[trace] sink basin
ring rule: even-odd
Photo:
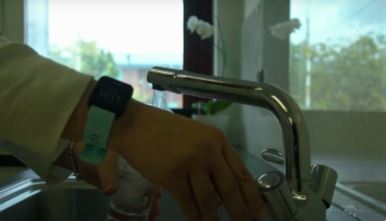
[[[109,198],[98,190],[84,183],[73,180],[68,180],[62,183],[55,185],[47,185],[39,179],[35,178],[32,179],[28,178],[9,183],[0,187],[0,221],[22,221],[26,220],[31,221],[48,221],[52,220],[59,221],[81,221],[85,220],[102,221],[106,220],[109,202]],[[164,221],[177,220],[182,221],[187,220],[179,209],[177,204],[167,192],[163,192],[161,200],[161,214],[156,221]],[[332,206],[327,212],[327,220],[332,221],[353,221],[357,219],[338,206]],[[226,213],[224,207],[220,207],[219,212],[220,220],[225,221],[230,220]],[[253,166],[256,162],[251,158],[246,160],[248,166],[253,168]],[[256,173],[255,169],[252,173]]]
[[[109,200],[104,194],[88,185],[73,181],[68,181],[59,185],[49,186],[45,185],[41,180],[27,180],[12,184],[0,191],[0,219],[3,221],[28,221],[50,221],[91,220],[100,221],[105,220],[107,212]]]
[[[26,220],[31,221],[44,221],[48,220],[63,221],[81,221],[88,220],[99,221],[106,220],[106,215],[108,210],[109,198],[105,196],[98,190],[84,183],[71,179],[56,185],[47,185],[35,176],[27,176],[17,177],[6,183],[0,184],[0,221],[22,221]],[[384,220],[378,218],[383,216],[378,213],[370,219],[358,219],[354,212],[347,210],[346,206],[352,204],[353,198],[348,197],[340,188],[334,196],[334,204],[327,212],[327,220],[332,221]],[[161,214],[156,221],[168,221],[175,220],[182,221],[187,220],[183,215],[177,204],[167,192],[163,192],[161,200]],[[247,152],[239,150],[240,155],[252,173],[255,178],[266,171],[274,170],[270,166]],[[220,207],[219,212],[220,220],[225,221],[230,220],[225,211],[224,207]],[[369,215],[373,214],[369,208]]]
[[[39,180],[27,180],[10,186],[4,190],[0,191],[0,217],[1,221],[80,221],[88,220],[99,221],[105,221],[108,209],[109,198],[96,189],[86,184],[74,181],[70,181],[54,186],[48,186]],[[176,203],[166,191],[161,199],[161,214],[156,221],[164,221],[177,220],[182,221],[186,220]],[[351,221],[356,220],[340,209],[334,206],[328,210],[327,220],[332,221]],[[225,210],[222,206],[219,213],[221,221],[225,221],[230,220],[226,214]]]
[[[34,196],[24,200],[23,202],[18,203],[0,213],[1,220],[8,221],[28,221],[50,221],[54,220],[59,221],[82,220],[91,220],[100,221],[105,220],[107,212],[107,201],[105,196],[96,190],[63,190],[59,191],[44,191],[39,193]]]
[[[384,191],[386,188],[386,182],[363,182],[353,181],[349,181],[347,182],[341,182],[341,184],[366,196],[369,198],[371,198],[376,202],[382,204],[386,204],[386,192]]]
[[[384,191],[386,186],[386,182],[370,182],[348,181],[337,183],[335,202],[340,204],[344,211],[351,213],[354,213],[363,220],[386,220],[386,194]]]

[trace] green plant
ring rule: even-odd
[[[193,104],[193,107],[203,111],[205,115],[214,115],[228,108],[228,107],[233,103],[229,101],[217,100],[213,100],[202,103],[203,102]]]

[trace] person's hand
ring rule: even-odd
[[[84,162],[80,160],[80,155],[85,143],[81,142],[76,144],[73,148],[76,162],[78,167],[79,173],[80,178],[86,182],[98,188],[102,191],[108,196],[115,193],[118,188],[125,188],[124,186],[122,187],[118,186],[118,181],[119,177],[118,172],[118,154],[112,150],[108,150],[107,155],[104,161],[99,165],[95,165]],[[149,213],[148,221],[155,221],[157,217],[160,213],[160,201],[161,193],[158,187],[154,192],[152,203]]]
[[[263,204],[253,179],[240,158],[221,132],[214,128],[177,115],[148,106],[135,101],[131,101],[128,110],[113,128],[110,140],[109,147],[116,151],[122,156],[147,179],[171,192],[186,215],[191,220],[217,220],[218,198],[221,199],[231,218],[238,221],[259,219]]]
[[[156,219],[160,214],[160,203],[161,193],[160,189],[157,189],[153,198],[152,203],[149,214],[148,221],[156,221]]]
[[[108,150],[107,155],[104,161],[99,165],[95,165],[91,164],[81,161],[79,157],[82,150],[84,146],[84,142],[80,142],[75,145],[73,149],[78,170],[80,178],[86,182],[96,187],[97,187],[107,195],[111,195],[116,191],[118,187],[117,182],[118,184],[118,154],[112,150]]]
[[[242,221],[254,219],[259,219],[263,211],[264,205],[253,179],[249,172],[233,148],[220,131],[210,126],[164,111],[131,100],[123,116],[114,123],[109,140],[108,147],[122,156],[149,181],[166,189],[173,195],[189,220],[217,220],[218,198],[222,201],[232,220]],[[95,84],[93,81],[87,89],[77,107],[68,122],[62,134],[63,138],[75,141],[81,141],[88,109],[87,101]]]

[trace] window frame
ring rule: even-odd
[[[188,29],[184,28],[184,35],[183,69],[187,71],[205,74],[209,75],[213,75],[213,38],[203,40],[202,41],[198,35],[192,35]],[[213,24],[213,0],[183,0],[184,13],[183,18],[184,24],[186,24],[188,20],[191,15],[195,15],[201,19]],[[193,103],[206,100],[206,99],[185,95],[183,97],[183,108],[190,108]]]
[[[270,34],[269,30],[266,30],[263,41],[264,42],[263,53],[264,82],[278,86],[285,90],[289,91],[289,46],[289,39],[285,40],[281,40],[274,37]],[[290,16],[290,0],[263,0],[263,17],[264,27],[269,27],[284,21],[289,20]]]

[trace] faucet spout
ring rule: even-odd
[[[247,81],[208,76],[174,69],[159,67],[154,67],[148,73],[147,78],[148,82],[152,84],[154,89],[171,91],[177,93],[209,98],[221,99],[265,108],[271,111],[277,118],[281,126],[283,135],[285,151],[285,175],[291,191],[301,198],[306,199],[311,187],[311,176],[310,171],[311,167],[310,156],[310,151],[307,130],[301,110],[293,99],[283,90],[277,87],[271,85]]]

